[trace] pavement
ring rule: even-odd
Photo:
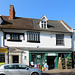
[[[41,75],[75,75],[75,69],[52,69],[54,70],[43,71],[43,74]]]

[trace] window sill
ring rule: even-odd
[[[22,40],[18,40],[12,39],[7,39],[7,41],[19,42],[22,42]]]
[[[38,43],[40,43],[40,41],[33,41],[29,40],[26,42]]]
[[[66,46],[64,45],[55,45],[58,46]]]

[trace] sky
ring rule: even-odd
[[[44,15],[47,15],[45,16],[49,19],[47,20],[58,20],[58,21],[62,20],[68,24],[71,28],[75,29],[75,0],[1,0],[0,3],[0,15],[4,15],[9,16],[9,7],[10,5],[14,5],[15,10],[16,14],[16,18],[17,17],[32,18],[39,19]]]

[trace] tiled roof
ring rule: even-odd
[[[32,30],[37,30],[48,31],[52,31],[57,32],[55,31],[60,32],[71,32],[65,28],[60,21],[58,21],[48,20],[48,24],[46,25],[48,25],[48,29],[41,29],[39,25],[40,21],[40,19],[24,18],[19,17],[15,17],[15,19],[11,20],[9,18],[9,16],[1,16],[3,20],[3,22],[1,26],[0,24],[0,28],[15,29],[19,29]]]

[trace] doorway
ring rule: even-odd
[[[12,62],[15,63],[19,63],[19,56],[17,55],[13,55],[12,58]]]
[[[49,69],[54,69],[55,67],[55,56],[47,56],[47,63],[49,67]]]

